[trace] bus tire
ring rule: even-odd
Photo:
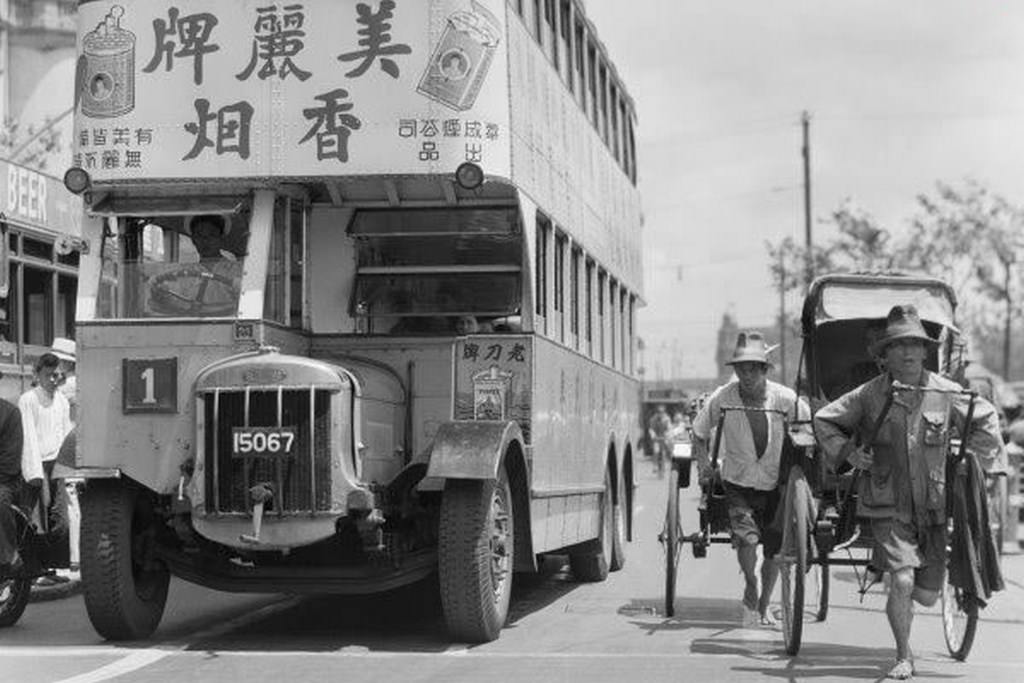
[[[626,525],[628,501],[626,495],[626,487],[624,475],[620,475],[617,488],[617,496],[613,511],[613,521],[614,527],[610,571],[618,571],[624,568],[627,559],[626,552]]]
[[[613,541],[615,533],[614,507],[610,476],[606,470],[605,476],[604,491],[601,495],[601,503],[600,512],[601,516],[600,535],[595,542],[584,544],[581,549],[570,553],[570,566],[576,579],[582,582],[601,582],[607,578],[613,555]]]
[[[153,542],[151,535],[155,522],[151,503],[139,490],[119,480],[97,480],[89,483],[82,496],[81,569],[85,605],[91,622],[98,634],[109,640],[129,640],[145,638],[154,632],[162,617],[168,592],[169,574],[167,567],[140,550]]]
[[[470,480],[450,479],[446,481],[441,506],[439,544],[439,578],[442,608],[451,637],[462,641],[479,643],[493,641],[498,637],[507,618],[513,581],[515,524],[511,490],[507,474],[503,465],[496,480]]]

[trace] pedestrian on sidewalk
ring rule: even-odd
[[[22,474],[40,504],[40,516],[43,527],[47,529],[51,542],[68,543],[68,499],[63,481],[53,475],[59,449],[72,428],[68,401],[58,388],[63,378],[60,368],[60,359],[48,351],[40,357],[35,366],[35,386],[24,393],[19,400],[23,429]],[[43,577],[36,582],[45,585],[62,581],[53,577]]]
[[[732,358],[725,363],[732,366],[737,378],[716,389],[703,405],[693,423],[693,451],[702,487],[713,484],[709,452],[714,439],[720,440],[720,477],[726,496],[733,543],[744,579],[743,605],[745,622],[758,622],[769,627],[777,622],[770,610],[771,595],[778,576],[778,568],[773,559],[781,545],[781,531],[772,525],[780,501],[779,478],[783,443],[786,437],[784,420],[777,414],[765,412],[726,411],[720,435],[714,433],[724,406],[740,406],[781,411],[787,415],[809,419],[809,410],[792,389],[766,379],[772,364],[768,359],[769,348],[759,332],[740,332]],[[758,545],[763,545],[760,574],[761,584],[758,591]]]
[[[966,424],[969,401],[964,395],[932,392],[897,392],[869,450],[859,445],[869,441],[894,383],[957,392],[961,386],[924,368],[929,347],[939,343],[927,334],[914,305],[895,305],[888,313],[884,335],[876,342],[876,353],[884,358],[884,373],[868,381],[820,409],[815,416],[815,433],[832,468],[847,463],[866,472],[860,481],[857,515],[869,518],[874,545],[871,563],[891,577],[886,612],[896,644],[896,661],[886,676],[901,680],[912,678],[915,672],[909,643],[915,602],[927,607],[935,604],[944,581],[947,546],[946,489],[945,474],[951,427],[968,436],[968,448],[986,466],[995,460],[1002,447],[998,416],[992,404],[980,398],[975,403],[971,426]]]

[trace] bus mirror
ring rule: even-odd
[[[6,222],[0,222],[0,294],[0,298],[6,299],[9,293],[10,274],[9,265],[9,248],[8,227]],[[4,218],[3,214],[0,214],[0,221]],[[6,320],[6,314],[3,319]]]

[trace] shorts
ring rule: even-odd
[[[871,519],[871,531],[874,537],[874,545],[871,562],[878,570],[890,572],[913,567],[915,578],[915,586],[925,590],[936,591],[942,589],[945,573],[947,538],[947,530],[945,525],[931,525],[925,528],[920,538],[916,528],[912,524],[891,518]]]
[[[776,517],[780,501],[780,492],[778,488],[767,491],[740,486],[723,481],[732,535],[732,544],[735,549],[744,546],[755,546],[759,543],[763,543],[765,557],[773,557],[781,547],[782,535],[777,523]]]

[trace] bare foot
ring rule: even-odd
[[[770,608],[766,608],[760,615],[760,625],[763,626],[773,627],[779,625],[777,620],[771,611]]]
[[[907,680],[913,677],[915,673],[912,661],[908,659],[899,659],[888,673],[886,678],[898,680]]]

